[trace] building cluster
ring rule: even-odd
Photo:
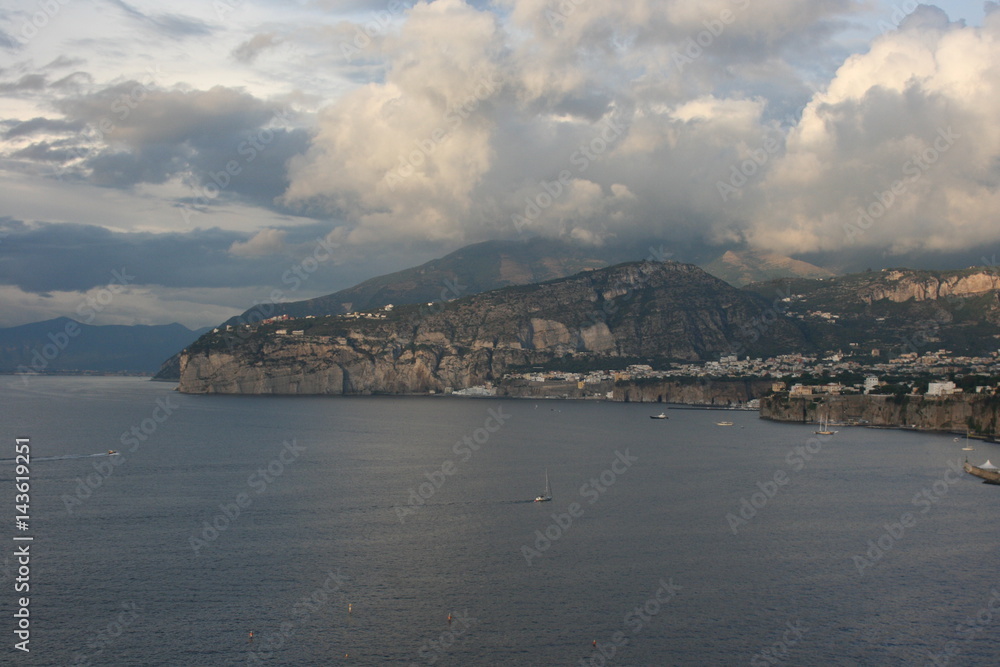
[[[349,312],[345,314],[337,316],[337,317],[345,319],[354,319],[385,320],[394,308],[394,304],[388,304],[371,312]]]
[[[942,378],[954,373],[1000,376],[1000,351],[985,357],[953,356],[947,349],[929,353],[906,353],[882,363],[860,362],[840,352],[823,355],[786,354],[768,358],[739,358],[735,355],[724,355],[719,360],[700,363],[674,363],[664,369],[655,369],[649,365],[631,365],[620,371],[605,370],[582,373],[559,371],[538,371],[508,374],[505,379],[519,379],[534,382],[562,382],[573,381],[584,384],[608,381],[664,380],[687,378],[755,378],[802,378],[803,382],[788,383],[776,380],[771,388],[775,391],[788,391],[793,395],[865,393],[878,392],[886,383],[882,378],[886,376],[930,376]],[[964,391],[952,381],[942,379],[928,383],[926,394],[932,396],[952,395]],[[865,376],[863,382],[847,385],[837,382],[816,384],[815,377],[849,374]],[[993,393],[997,388],[989,386],[977,386],[976,393]]]

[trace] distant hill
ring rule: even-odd
[[[164,359],[194,341],[209,329],[205,328],[193,331],[177,323],[166,325],[113,325],[99,326],[82,324],[64,316],[55,319],[7,328],[0,328],[0,372],[23,372],[27,370],[43,372],[119,372],[154,373],[159,369]]]
[[[433,302],[439,303],[507,286],[530,284],[572,275],[586,269],[600,268],[623,261],[643,259],[635,250],[597,248],[551,239],[536,238],[524,241],[488,241],[464,247],[443,257],[415,267],[369,279],[355,286],[327,295],[306,300],[275,305],[268,315],[286,314],[295,317],[331,315],[370,310],[389,304],[402,305]],[[260,314],[252,309],[223,323],[229,325],[260,320]]]
[[[825,278],[835,276],[833,272],[812,264],[777,254],[751,250],[734,251],[730,250],[712,261],[702,266],[707,272],[735,286],[740,287],[757,282],[763,282],[781,278]]]

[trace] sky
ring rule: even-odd
[[[215,324],[268,300],[297,300],[329,293],[484,240],[554,237],[596,247],[656,240],[708,251],[745,247],[834,264],[852,258],[890,267],[915,257],[973,257],[1000,244],[1000,68],[1000,13],[995,2],[943,2],[933,5],[901,0],[439,0],[180,1],[168,3],[115,0],[0,0],[0,327],[87,313],[91,324]]]

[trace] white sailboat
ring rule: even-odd
[[[969,435],[968,428],[965,437],[965,446],[963,447],[963,451],[973,451],[974,448],[969,444]]]
[[[545,475],[545,489],[543,493],[535,498],[534,502],[544,502],[552,500],[547,470],[546,468]]]

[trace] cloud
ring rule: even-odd
[[[213,30],[205,23],[199,20],[168,13],[153,15],[142,12],[121,0],[109,0],[110,3],[118,7],[128,16],[141,24],[152,28],[157,32],[176,37],[202,36],[212,34]]]
[[[256,257],[281,253],[286,250],[285,240],[287,236],[287,231],[274,229],[263,229],[247,241],[235,241],[229,248],[229,254],[244,257]]]
[[[796,70],[785,62],[789,52],[822,50],[840,19],[861,7],[847,0],[804,3],[785,0],[711,2],[552,3],[541,0],[502,0],[502,12],[483,11],[456,0],[415,4],[398,30],[378,35],[360,56],[379,55],[387,63],[385,79],[359,87],[322,110],[310,150],[290,163],[290,185],[283,200],[289,207],[341,216],[349,222],[347,242],[370,243],[386,238],[437,239],[452,243],[519,234],[515,219],[547,196],[543,186],[568,170],[569,179],[561,193],[532,220],[528,233],[602,239],[663,235],[685,238],[733,225],[707,176],[723,174],[742,146],[747,150],[777,131],[766,98],[804,105],[810,95],[807,79],[816,73]],[[609,121],[625,126],[611,143],[600,140]],[[690,43],[697,47],[683,60],[678,57]]]
[[[15,82],[0,84],[0,92],[7,93],[17,93],[29,91],[39,91],[45,88],[46,84],[46,76],[39,74],[25,74]]]
[[[84,125],[83,121],[69,121],[58,119],[52,119],[37,117],[30,120],[14,122],[10,128],[4,134],[4,138],[8,139],[40,133],[48,134],[53,133],[61,134],[66,133],[76,133],[83,129]]]
[[[876,39],[868,52],[848,59],[824,91],[816,95],[804,110],[800,123],[789,133],[786,152],[775,160],[760,188],[761,197],[748,222],[747,237],[753,244],[786,252],[807,252],[866,246],[887,248],[893,253],[952,250],[1000,240],[994,217],[1000,201],[1000,135],[995,120],[1000,111],[1000,74],[994,65],[1000,58],[1000,15],[991,14],[980,29],[953,22],[937,7],[921,6],[901,23],[901,28]]]
[[[147,81],[132,80],[78,94],[74,92],[53,101],[63,118],[38,117],[24,121],[8,121],[4,138],[15,142],[8,147],[10,157],[60,162],[59,177],[79,179],[104,187],[129,188],[142,184],[163,184],[174,179],[189,183],[204,206],[238,197],[270,208],[288,185],[285,162],[306,150],[309,139],[308,131],[290,126],[295,117],[289,106],[259,99],[241,90],[217,86],[206,91],[164,90]],[[15,141],[32,136],[46,137],[28,146]]]
[[[18,48],[19,44],[17,40],[4,31],[0,29],[0,47],[5,48],[11,50]]]
[[[248,40],[242,43],[233,50],[232,54],[235,59],[244,63],[252,63],[262,52],[280,45],[282,40],[273,33],[258,33]]]

